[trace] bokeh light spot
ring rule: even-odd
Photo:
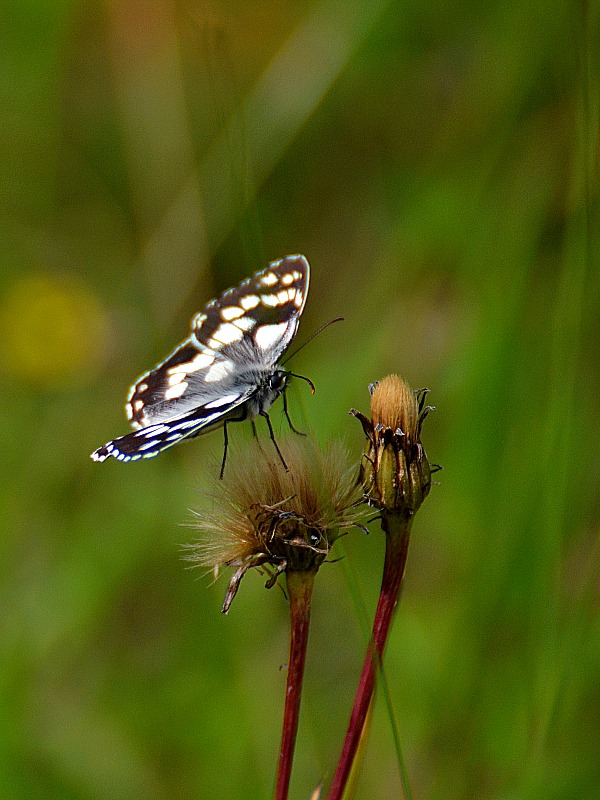
[[[2,354],[2,370],[18,379],[44,386],[55,386],[59,383],[88,381],[102,359],[109,328],[108,318],[94,294],[73,277],[36,274],[17,279],[5,294],[0,304],[0,339]]]

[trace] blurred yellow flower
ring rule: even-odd
[[[0,348],[2,354],[1,369],[16,378],[40,385],[54,385],[64,381],[77,382],[92,375],[102,357],[109,327],[108,319],[96,298],[80,281],[68,276],[54,276],[42,274],[30,274],[15,281],[4,295],[0,304]]]

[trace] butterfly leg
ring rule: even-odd
[[[293,424],[289,415],[287,400],[287,394],[283,391],[283,399],[284,413],[290,428],[293,432],[297,434],[302,436],[306,436],[307,434],[296,429]]]
[[[266,419],[269,430],[270,438],[274,445],[281,462],[286,472],[290,472],[287,465],[280,450],[275,438],[274,433],[270,419],[269,414],[265,411],[261,411],[260,414]]]
[[[222,462],[219,479],[222,480],[224,475],[224,471],[226,462],[228,446],[228,432],[227,428],[228,422],[236,422],[243,421],[246,417],[245,412],[242,416],[238,417],[234,417],[227,420],[223,423],[224,439],[224,449]],[[252,420],[252,424],[254,428],[254,423]]]
[[[224,448],[221,468],[219,478],[221,480],[223,479],[228,447],[228,442],[227,421],[225,421],[223,425],[224,437]]]

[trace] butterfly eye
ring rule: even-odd
[[[286,384],[287,380],[287,374],[282,371],[276,371],[270,376],[269,381],[269,387],[274,391],[278,392],[283,390]]]

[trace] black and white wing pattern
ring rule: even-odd
[[[199,435],[230,420],[241,420],[264,412],[285,388],[285,371],[276,365],[295,336],[309,287],[309,264],[302,255],[292,255],[275,262],[207,304],[191,321],[191,334],[164,361],[138,379],[131,389],[126,406],[126,414],[137,431],[111,441],[90,455],[95,461],[104,461],[111,456],[123,462],[153,457],[181,440]]]

